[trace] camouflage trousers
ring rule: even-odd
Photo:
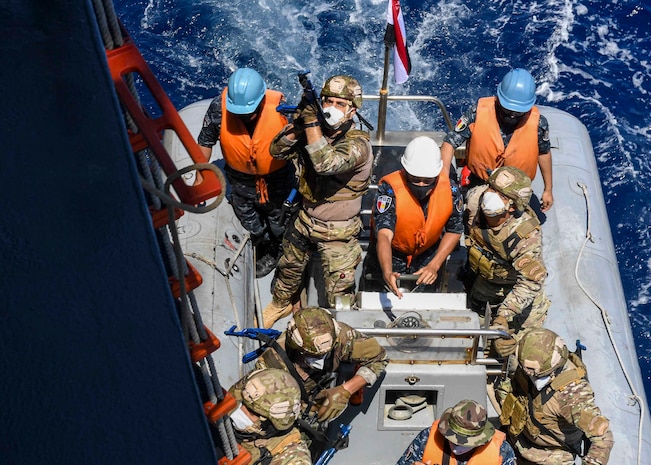
[[[283,211],[283,204],[292,188],[296,186],[293,165],[289,164],[277,171],[261,177],[265,184],[268,198],[263,201],[260,197],[257,186],[256,176],[238,172],[226,165],[225,171],[231,190],[229,201],[236,216],[246,230],[250,232],[253,246],[263,241],[270,241],[280,244],[285,230],[286,212]]]
[[[469,304],[471,309],[479,314],[481,319],[483,319],[486,303],[492,306],[499,306],[513,286],[507,285],[499,286],[488,281],[480,276],[477,276],[475,280],[468,296]],[[544,292],[544,290],[535,295],[530,306],[522,309],[521,313],[515,316],[509,327],[517,332],[522,329],[536,327],[542,327],[545,321],[551,303]],[[493,311],[493,317],[497,314]]]
[[[289,226],[283,241],[283,254],[278,264],[277,275],[273,291],[274,300],[282,305],[286,305],[294,300],[302,285],[304,272],[314,252],[319,252],[321,260],[325,289],[329,304],[334,307],[336,295],[353,294],[355,287],[355,270],[361,259],[361,249],[357,237],[362,228],[361,218],[357,217],[344,221],[322,221],[309,217],[302,209],[293,224]]]
[[[268,465],[312,465],[311,457],[307,440],[295,427],[285,435],[267,439],[258,439],[250,441],[242,441],[242,447],[248,451],[252,457],[252,464],[261,458],[262,448],[266,448],[272,456],[271,462]]]

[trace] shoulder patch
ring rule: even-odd
[[[460,132],[467,128],[468,122],[468,120],[466,116],[462,116],[457,122],[455,128],[455,132]]]
[[[376,211],[381,214],[382,213],[389,209],[392,203],[392,197],[385,195],[381,195],[377,197],[376,206]]]

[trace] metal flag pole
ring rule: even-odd
[[[386,119],[388,96],[388,84],[389,64],[390,58],[389,56],[391,47],[395,44],[395,35],[393,29],[393,27],[388,23],[384,38],[385,50],[384,56],[383,75],[382,85],[379,94],[378,122],[376,136],[378,144],[382,143],[385,135]]]

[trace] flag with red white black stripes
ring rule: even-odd
[[[393,52],[394,58],[394,73],[396,83],[400,84],[406,82],[411,69],[411,64],[408,51],[404,23],[403,17],[400,5],[400,0],[389,0],[387,14],[387,27],[385,35],[385,42],[394,44]]]

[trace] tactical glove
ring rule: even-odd
[[[318,121],[318,110],[314,104],[310,104],[306,106],[301,110],[300,116],[304,124],[308,124],[313,122]]]
[[[490,325],[490,329],[506,331],[507,333],[509,330],[509,326],[506,317],[505,317],[501,315],[497,315],[493,320],[492,324]]]
[[[514,353],[515,353],[518,342],[514,339],[497,338],[493,340],[493,346],[497,354],[502,357],[506,357]]]
[[[331,420],[340,415],[347,406],[351,393],[344,388],[342,384],[335,387],[323,390],[316,395],[314,399],[316,403],[320,404],[320,407],[318,411],[318,421],[326,421]]]

